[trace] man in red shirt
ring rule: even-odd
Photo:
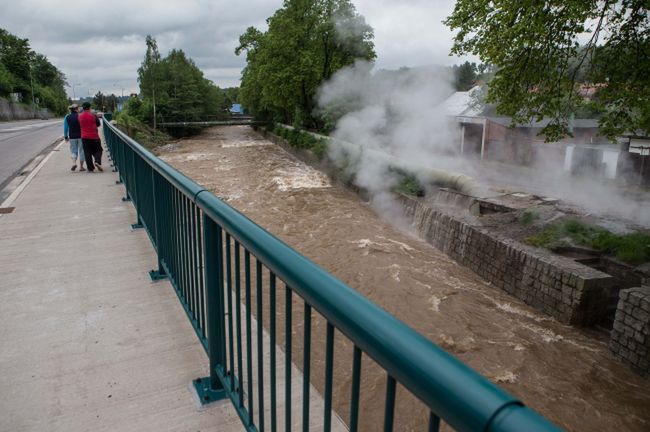
[[[103,171],[101,164],[102,149],[101,142],[98,132],[98,128],[100,124],[99,118],[94,114],[91,111],[89,102],[83,102],[83,111],[78,118],[81,130],[81,136],[88,172],[93,172],[95,167],[100,171]]]

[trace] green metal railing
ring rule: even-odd
[[[277,430],[281,414],[288,432],[292,423],[291,364],[294,345],[292,311],[296,296],[303,301],[302,430],[308,431],[310,423],[310,399],[312,324],[314,310],[326,319],[323,431],[331,431],[334,345],[335,333],[347,338],[353,343],[351,389],[347,425],[351,431],[357,431],[361,419],[359,411],[363,354],[370,356],[386,373],[386,391],[383,418],[385,431],[393,431],[397,382],[424,404],[430,413],[427,431],[438,431],[441,420],[460,431],[555,431],[559,429],[518,400],[490,382],[348,286],[335,278],[191,180],[149,152],[108,122],[104,122],[103,132],[113,163],[126,190],[125,200],[132,200],[137,212],[137,220],[133,227],[145,227],[158,255],[158,269],[151,273],[152,278],[169,278],[209,358],[211,376],[194,382],[203,401],[229,396],[247,431]],[[277,365],[277,307],[284,308],[284,365]],[[284,413],[278,412],[277,370],[284,367]],[[266,369],[263,357],[263,323],[268,310],[267,329],[270,340],[270,358]],[[270,414],[265,415],[265,391],[269,392]],[[253,342],[253,296],[255,300],[256,336]],[[280,299],[279,290],[284,290],[284,302]]]

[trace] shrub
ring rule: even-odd
[[[535,220],[539,219],[539,214],[533,211],[527,210],[520,216],[519,221],[520,223],[524,225],[528,225],[535,221]]]
[[[625,262],[632,264],[639,264],[650,261],[650,234],[644,233],[633,233],[618,235],[600,227],[586,224],[575,220],[569,220],[562,223],[549,225],[542,232],[524,239],[525,243],[535,246],[553,249],[571,244],[587,246],[604,253],[610,254]]]

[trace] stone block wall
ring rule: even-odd
[[[32,119],[49,119],[49,113],[47,109],[33,110],[28,106],[11,102],[3,98],[0,98],[0,120],[6,121]]]
[[[508,238],[504,238],[437,210],[414,198],[402,195],[400,199],[407,216],[411,218],[420,235],[437,248],[462,265],[467,267],[489,282],[543,312],[565,323],[585,326],[597,323],[606,314],[609,293],[612,288],[613,277],[564,257],[557,256]]]
[[[609,347],[613,354],[629,365],[637,372],[646,377],[650,377],[650,286],[639,287],[621,290],[613,327],[610,336]]]

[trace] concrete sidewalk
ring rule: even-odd
[[[65,145],[56,151],[12,205],[16,210],[0,217],[0,431],[211,431],[244,430],[230,401],[222,401],[199,411],[189,387],[191,379],[208,375],[208,361],[169,282],[152,283],[146,273],[156,265],[155,254],[145,231],[130,231],[130,224],[136,221],[132,204],[122,202],[123,186],[115,184],[116,176],[107,169],[104,173],[74,173],[69,171],[69,156]]]

